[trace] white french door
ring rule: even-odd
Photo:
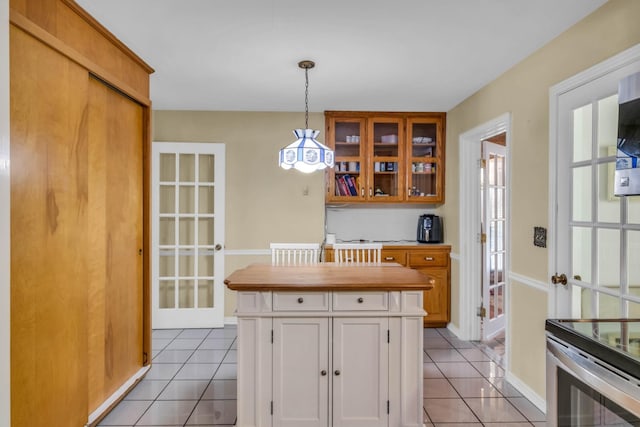
[[[222,327],[224,322],[224,203],[225,185],[224,178],[225,144],[154,142],[152,152],[152,323],[153,329]]]
[[[483,259],[482,304],[484,311],[482,330],[482,340],[489,340],[504,331],[506,314],[505,310],[506,298],[507,230],[507,174],[506,147],[487,141],[483,141],[482,145],[484,165],[483,170],[482,183],[483,225],[486,238],[483,247]]]
[[[557,283],[551,287],[549,317],[572,318],[601,318],[640,317],[640,264],[637,259],[640,252],[640,197],[617,197],[613,195],[618,111],[617,94],[618,80],[640,68],[640,61],[634,65],[614,66],[609,72],[573,77],[573,87],[563,92],[558,89],[555,98],[552,88],[552,121],[557,119],[555,142],[552,135],[551,153],[558,153],[555,171],[555,233],[553,237],[552,279]]]

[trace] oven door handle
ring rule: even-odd
[[[628,382],[621,379],[620,375],[597,364],[574,351],[569,347],[564,346],[553,339],[547,339],[547,350],[555,359],[567,368],[568,373],[579,379],[598,392],[624,408],[628,410],[636,416],[640,417],[640,398],[637,385]]]

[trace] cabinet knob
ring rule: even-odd
[[[327,375],[327,371],[326,370],[322,370],[321,373],[322,376],[326,376]]]
[[[363,303],[364,301],[365,300],[361,297],[360,296],[357,300],[358,303]]]
[[[339,376],[340,374],[340,370],[335,370],[334,373],[334,375]]]
[[[425,257],[425,260],[428,261],[432,261],[435,259],[432,257]]]
[[[299,297],[297,300],[298,303],[303,303],[304,300],[303,297]]]

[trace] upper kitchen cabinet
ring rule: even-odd
[[[326,203],[444,203],[444,141],[446,113],[348,112],[326,111],[325,116],[327,145],[335,150],[335,168],[327,172]]]

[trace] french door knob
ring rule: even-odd
[[[327,371],[326,370],[322,370],[321,373],[322,376],[326,376],[327,375]]]
[[[216,244],[214,248],[216,251],[220,251],[222,249],[222,245],[220,244]]]
[[[559,275],[557,273],[551,277],[551,280],[553,284],[558,284],[567,285],[568,282],[567,277],[564,273],[563,273]]]
[[[339,376],[340,374],[340,370],[336,370],[335,372],[334,370],[334,375]]]

